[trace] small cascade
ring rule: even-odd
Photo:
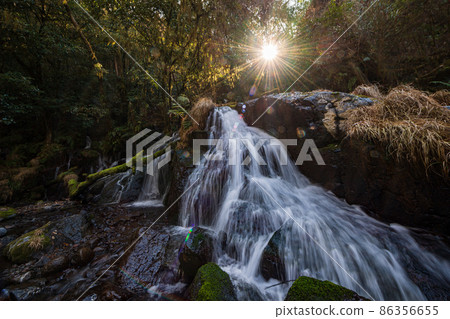
[[[90,149],[92,144],[91,138],[88,136],[86,136],[86,144],[85,149]]]
[[[69,156],[67,164],[67,169],[68,171],[71,167],[71,163],[73,156],[73,154],[71,153],[69,153]]]
[[[264,248],[277,231],[281,263],[287,280],[293,280],[302,275],[331,281],[351,289],[363,296],[377,300],[427,300],[426,293],[430,288],[414,282],[414,278],[425,278],[437,290],[448,291],[450,284],[450,262],[426,250],[413,238],[411,231],[401,226],[388,225],[371,218],[356,206],[349,205],[323,189],[310,183],[288,158],[287,166],[280,164],[287,155],[286,150],[266,142],[260,147],[254,147],[262,140],[274,139],[260,130],[246,125],[237,112],[227,107],[216,108],[207,121],[212,138],[221,140],[221,147],[211,145],[206,154],[210,159],[203,158],[188,179],[181,205],[180,222],[184,228],[193,224],[213,230],[217,235],[220,231],[227,233],[225,250],[219,242],[214,249],[214,261],[229,273],[236,287],[251,287],[267,300],[283,300],[290,286],[274,279],[266,280],[262,277],[260,266]],[[237,289],[239,300],[251,299],[250,295],[245,293],[249,289]],[[229,139],[247,140],[252,142],[232,144]],[[259,165],[255,159],[258,154],[267,165]],[[230,165],[229,158],[238,159],[238,165]],[[248,156],[252,160],[246,165],[240,165]]]
[[[153,175],[145,174],[144,180],[142,186],[138,199],[132,206],[139,207],[148,207],[163,206],[163,201],[168,190],[168,182],[167,178],[168,172],[168,166],[166,165],[158,169],[157,168],[159,163],[166,158],[167,154],[164,154],[159,157],[153,160],[153,164],[155,168]]]

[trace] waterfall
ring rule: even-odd
[[[282,284],[270,287],[280,282],[274,279],[266,280],[261,276],[260,263],[263,251],[272,236],[277,230],[280,234],[280,256],[284,268],[286,280],[293,280],[302,275],[331,281],[353,290],[366,297],[378,300],[426,300],[425,293],[413,282],[411,272],[415,271],[446,288],[450,287],[450,262],[422,248],[408,229],[398,225],[387,225],[368,216],[358,207],[349,205],[325,190],[312,184],[303,176],[289,159],[286,165],[280,165],[286,153],[282,148],[266,143],[260,148],[254,147],[260,140],[273,138],[257,128],[247,126],[235,111],[227,107],[215,109],[207,121],[211,139],[220,139],[220,145],[211,145],[206,154],[210,160],[203,158],[188,179],[181,205],[180,222],[182,226],[196,225],[211,229],[217,234],[223,230],[227,235],[224,251],[219,243],[214,248],[214,261],[228,273],[236,287],[246,287],[237,291],[239,300],[249,299],[248,286],[255,290],[266,300],[280,300],[284,298],[290,285]],[[229,165],[229,157],[244,161],[248,155],[253,159],[246,165]],[[249,140],[253,143],[233,145],[229,139]],[[254,158],[257,153],[267,165],[258,165]]]
[[[148,207],[163,206],[163,201],[166,195],[169,188],[169,184],[167,179],[168,173],[168,166],[164,166],[158,169],[154,169],[153,175],[145,174],[144,181],[143,180],[141,191],[136,202],[133,203],[132,206],[139,207]],[[153,160],[154,167],[157,167],[159,162],[165,158],[168,154],[164,154],[159,157]]]

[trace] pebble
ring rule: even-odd
[[[7,229],[2,227],[0,227],[0,237],[2,237],[6,235],[7,233]]]

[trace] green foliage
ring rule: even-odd
[[[34,109],[33,102],[36,99],[40,92],[38,88],[31,83],[31,78],[23,76],[21,73],[15,72],[0,73],[0,124],[9,125],[16,123],[18,118],[25,115]]]
[[[450,12],[446,7],[446,1],[397,0],[391,1],[379,1],[359,19],[357,24],[352,25],[368,7],[371,2],[360,0],[317,0],[311,2],[299,24],[299,38],[308,40],[315,48],[316,53],[307,60],[309,64],[333,44],[331,48],[308,73],[311,83],[303,83],[303,90],[315,89],[324,87],[335,90],[350,91],[359,84],[380,83],[388,88],[403,83],[414,83],[416,87],[428,90],[438,90],[445,87],[449,80],[449,72],[448,53],[450,49],[448,39]]]

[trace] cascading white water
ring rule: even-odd
[[[163,201],[168,188],[166,182],[160,180],[167,175],[167,166],[160,169],[155,169],[153,175],[145,174],[144,180],[142,186],[137,202],[136,202],[131,205],[137,207],[154,206],[163,206]],[[164,154],[159,157],[153,160],[153,164],[156,168],[159,162],[163,160],[168,155]]]
[[[190,176],[186,188],[190,188],[183,197],[180,216],[182,226],[196,225],[211,229],[218,233],[223,230],[228,236],[225,250],[218,244],[215,248],[215,260],[231,277],[236,287],[247,287],[237,291],[239,300],[251,299],[247,292],[250,288],[258,291],[262,298],[269,300],[279,300],[285,298],[289,285],[283,284],[267,288],[280,282],[273,279],[266,281],[260,274],[260,263],[263,250],[274,232],[281,229],[281,255],[287,279],[292,281],[302,274],[323,280],[329,280],[353,290],[364,296],[378,300],[421,300],[427,297],[409,277],[412,268],[418,269],[447,289],[450,285],[450,262],[424,250],[412,237],[407,229],[401,226],[389,226],[368,216],[358,207],[349,205],[323,189],[313,185],[300,173],[291,161],[284,165],[280,165],[286,153],[279,147],[266,143],[259,149],[250,145],[257,145],[259,140],[272,138],[260,130],[247,126],[235,111],[227,107],[215,109],[208,121],[211,138],[220,139],[223,147],[211,147],[207,153],[210,159],[203,158]],[[242,161],[256,151],[268,165],[258,165],[254,159],[247,165],[229,165],[228,158],[233,157]],[[229,144],[229,139],[250,140],[245,147],[241,142],[236,148]]]

